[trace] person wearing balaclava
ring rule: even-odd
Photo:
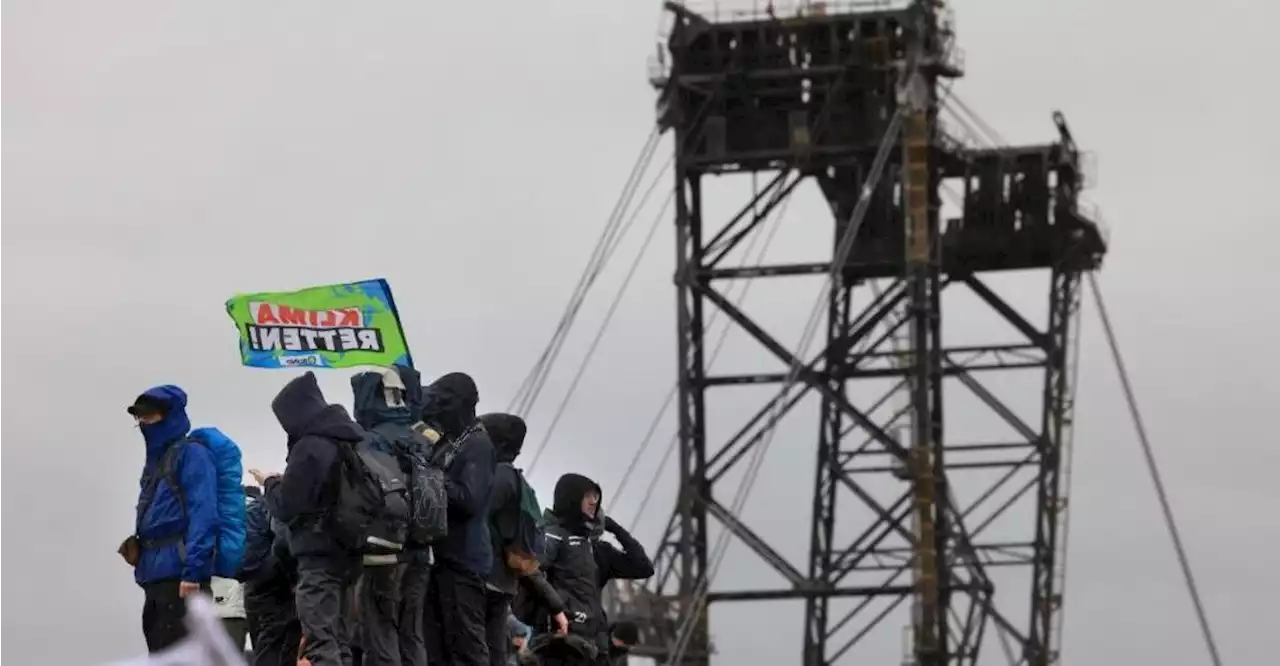
[[[136,507],[136,532],[122,543],[119,552],[134,568],[135,581],[144,591],[143,630],[149,653],[159,652],[182,640],[187,635],[185,598],[201,591],[208,593],[214,570],[218,521],[217,510],[216,465],[210,452],[205,446],[182,446],[192,426],[186,412],[187,394],[178,386],[166,385],[146,390],[127,409],[142,433],[146,449],[140,495]]]
[[[427,593],[431,569],[431,551],[429,546],[411,542],[405,544],[405,560],[401,581],[399,615],[398,619],[401,662],[401,666],[428,666],[424,620]],[[423,390],[420,374],[416,369],[398,365],[393,368],[395,375],[384,373],[384,392],[388,383],[398,378],[400,382],[391,389],[403,391],[403,401],[412,417],[406,421],[410,425],[420,419],[423,403]],[[400,412],[396,411],[388,414],[388,420],[405,425]],[[435,450],[421,452],[429,458]],[[357,413],[357,420],[363,415]]]
[[[494,445],[477,419],[478,390],[472,378],[464,373],[450,373],[441,377],[424,389],[422,419],[444,435],[443,454],[439,458],[445,469],[448,510],[448,532],[443,541],[433,547],[435,562],[428,587],[428,601],[425,620],[429,663],[456,666],[490,666],[486,635],[486,604],[485,583],[492,564],[492,552],[488,524],[488,507],[495,465]]]
[[[357,599],[363,666],[426,666],[427,660],[422,616],[430,573],[429,543],[417,543],[410,539],[398,555],[364,555],[362,580],[358,586]],[[375,446],[394,457],[400,463],[402,473],[411,474],[407,456],[431,457],[433,452],[424,446],[430,442],[412,436],[411,426],[418,421],[421,404],[420,374],[412,368],[398,365],[380,372],[362,372],[351,377],[355,421],[368,431]],[[421,450],[415,443],[424,442]]]
[[[282,475],[266,475],[256,469],[249,472],[261,483],[270,514],[288,526],[288,550],[297,561],[296,612],[302,629],[305,655],[312,666],[340,666],[351,663],[352,588],[360,569],[360,557],[342,546],[330,529],[329,515],[338,498],[334,470],[343,457],[340,447],[353,446],[364,438],[364,432],[341,405],[327,403],[313,372],[308,372],[289,382],[272,401],[272,409],[286,434],[286,465]]]
[[[609,581],[616,579],[646,579],[654,574],[653,564],[641,545],[618,523],[605,515],[602,506],[602,490],[596,482],[582,475],[569,473],[561,476],[555,487],[553,507],[546,512],[546,546],[540,564],[551,583],[564,599],[569,621],[568,636],[558,637],[545,633],[534,643],[543,666],[577,666],[595,663],[597,659],[606,655],[611,644],[608,619],[603,608],[602,591]],[[605,531],[612,534],[622,547],[621,551],[600,538]],[[546,633],[550,627],[535,627]]]
[[[521,451],[527,432],[527,425],[521,417],[505,413],[491,413],[478,417],[495,446],[497,460],[489,505],[489,526],[493,557],[493,564],[486,583],[486,621],[491,666],[507,666],[511,660],[511,643],[508,628],[513,602],[521,592],[550,616],[560,634],[567,631],[568,623],[563,601],[538,568],[539,548],[534,540],[521,533],[524,489],[529,485],[522,472],[513,465]]]

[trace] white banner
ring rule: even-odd
[[[236,649],[226,632],[211,599],[203,595],[195,595],[189,601],[186,622],[189,632],[186,639],[164,652],[148,656],[110,663],[106,666],[246,666],[242,650]]]

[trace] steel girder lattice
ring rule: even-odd
[[[895,108],[894,95],[874,97],[881,110],[862,115],[859,130],[824,131],[824,118],[848,116],[848,105],[864,108],[872,90],[893,90],[893,67],[883,67],[902,35],[903,15],[821,16],[807,22],[715,24],[679,8],[669,44],[673,59],[660,108],[675,135],[679,395],[679,497],[655,557],[657,573],[647,585],[612,588],[610,614],[640,620],[643,641],[637,653],[669,661],[684,629],[691,633],[681,663],[707,664],[713,651],[704,601],[804,599],[803,664],[838,662],[909,598],[912,664],[974,663],[993,645],[1014,663],[1054,664],[1063,571],[1063,458],[1072,420],[1075,324],[1081,271],[1096,268],[1107,248],[1104,232],[1079,213],[1079,152],[1059,115],[1060,141],[1049,145],[978,150],[948,139],[931,110],[916,127],[927,186],[927,211],[918,220],[928,250],[911,263],[904,223],[910,203],[913,140],[910,120],[902,153],[877,181],[869,162]],[[719,281],[831,273],[834,262],[728,267],[726,259],[806,178],[817,182],[834,213],[837,245],[864,188],[870,188],[865,218],[827,304],[825,346],[801,359],[717,288]],[[807,572],[791,563],[712,493],[717,483],[767,437],[780,418],[812,394],[820,400]],[[742,50],[753,32],[768,46],[778,32],[821,42],[836,82],[816,83],[817,56],[806,57],[804,105],[764,117],[738,112],[790,94],[778,84],[785,62],[751,83],[754,71],[767,69],[769,52]],[[770,565],[787,586],[729,591],[703,588],[714,564],[708,537],[711,518]],[[712,376],[707,368],[706,327],[709,313],[718,310],[780,363],[776,373]],[[724,442],[708,442],[707,390],[722,386],[771,383],[784,387]],[[777,173],[727,224],[713,225],[704,220],[703,177],[728,170]],[[994,336],[975,344],[944,345],[944,305],[959,290],[1021,334],[1016,343]],[[1005,441],[967,441],[944,428],[944,402],[963,387],[1017,434]],[[988,272],[1033,268],[1049,274],[1048,317],[1044,325],[989,287]],[[988,388],[986,375],[1040,372],[1035,405],[1013,405]],[[958,217],[943,221],[940,190],[946,181],[962,181]],[[861,38],[845,50],[862,59],[851,64],[825,45],[838,42],[850,23]],[[963,497],[956,492],[958,477],[982,469],[993,476]],[[1031,514],[1017,529],[996,534],[991,525],[1021,507]],[[995,571],[1026,570],[1018,585]],[[878,394],[865,388],[877,381],[890,387]],[[837,528],[862,523],[851,537]]]
[[[1039,329],[974,275],[936,277],[928,287],[931,304],[924,312],[907,309],[912,283],[905,279],[847,285],[830,295],[826,348],[804,362],[797,387],[757,410],[727,442],[708,443],[704,392],[713,386],[784,381],[794,353],[763,330],[705,277],[705,249],[697,214],[698,186],[691,183],[679,232],[688,251],[678,275],[681,308],[680,498],[656,555],[658,571],[647,599],[650,654],[660,657],[693,610],[695,594],[709,567],[708,521],[712,517],[778,571],[789,588],[708,592],[707,602],[800,598],[806,601],[803,664],[835,663],[917,589],[906,577],[920,548],[910,522],[916,490],[908,465],[897,463],[885,444],[900,436],[922,393],[910,390],[911,403],[884,416],[873,416],[902,389],[898,386],[866,405],[849,399],[849,387],[867,379],[891,377],[909,385],[913,366],[901,364],[902,350],[894,347],[895,336],[918,320],[940,325],[943,293],[966,288],[1026,335],[1026,342],[932,347],[939,362],[928,382],[926,399],[940,404],[944,378],[956,379],[1023,436],[1014,442],[956,442],[945,439],[940,410],[932,410],[933,461],[939,469],[933,480],[939,493],[934,509],[939,529],[949,530],[936,551],[941,613],[937,613],[937,663],[977,663],[985,630],[994,625],[1001,645],[1018,663],[1047,664],[1056,661],[1051,642],[1061,598],[1061,455],[1072,419],[1072,338],[1079,301],[1079,269],[1052,270],[1048,326]],[[805,575],[712,495],[714,485],[766,438],[770,421],[794,408],[809,393],[821,394],[809,568]],[[732,376],[707,374],[703,344],[708,305],[719,309],[779,359],[782,369],[771,375]],[[1003,402],[978,378],[985,373],[1039,371],[1044,375],[1042,401],[1033,421]],[[1030,618],[1008,612],[998,604],[990,570],[999,566],[1028,569],[1031,580]],[[973,469],[999,469],[1003,474],[978,496],[962,504],[947,496],[950,475]],[[984,539],[984,531],[1010,510],[1027,503],[1034,504],[1035,523],[1025,525],[1026,538]],[[868,620],[855,637],[832,644],[834,630],[864,616],[876,597],[891,597],[893,603]],[[840,513],[871,513],[877,518],[852,539],[838,542],[835,535]],[[892,503],[877,498],[861,480],[869,476],[903,478],[903,490]],[[705,611],[698,620],[686,663],[708,663],[710,646]],[[865,601],[834,618],[829,612],[832,598],[859,597]],[[848,580],[883,571],[885,579],[875,584],[852,584]],[[972,518],[1003,489],[1010,490],[1001,505]],[[1031,470],[1031,478],[1012,490],[1009,486],[1019,470]],[[853,305],[857,291],[869,294],[861,308]]]

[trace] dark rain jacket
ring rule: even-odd
[[[409,435],[409,427],[418,422],[422,401],[422,391],[420,374],[412,368],[397,365],[393,369],[398,375],[404,389],[403,404],[388,404],[385,391],[384,372],[362,372],[350,378],[353,391],[353,410],[355,419],[360,426],[372,433],[372,443],[383,451],[392,455],[397,455],[397,448],[389,438],[374,429],[388,428],[403,428]],[[427,562],[429,546],[425,544],[406,544],[406,554],[410,560]],[[417,453],[429,458],[434,451],[426,450]],[[412,471],[404,467],[402,461],[402,471],[408,474]],[[413,441],[408,437],[402,437],[400,441]]]
[[[254,583],[268,578],[275,567],[274,550],[275,533],[271,529],[271,519],[265,502],[260,498],[248,498],[246,504],[246,550],[239,578],[243,583]]]
[[[444,434],[447,443],[443,459],[446,475],[446,486],[448,505],[448,533],[444,541],[434,547],[437,563],[484,578],[489,575],[493,557],[488,525],[488,507],[494,470],[494,447],[483,427],[479,426],[475,412],[478,401],[478,391],[472,378],[462,373],[451,373],[443,376],[424,389],[422,419]]]
[[[217,472],[212,455],[206,447],[197,445],[183,446],[177,453],[174,469],[177,487],[155,476],[159,471],[162,455],[186,437],[190,430],[190,422],[186,412],[187,394],[178,386],[166,385],[150,389],[142,394],[167,406],[164,419],[154,424],[139,426],[147,448],[136,512],[135,533],[141,545],[140,557],[134,572],[137,584],[169,580],[203,582],[211,580],[214,570],[214,558],[218,524],[217,505]]]
[[[551,583],[564,599],[571,633],[592,639],[602,650],[607,646],[608,622],[601,599],[604,586],[613,579],[646,579],[654,574],[653,564],[641,545],[617,523],[604,517],[603,498],[599,485],[587,477],[575,474],[564,474],[555,487],[553,507],[544,515],[547,521],[545,550],[541,559],[542,567]],[[582,499],[591,489],[601,496],[596,519],[588,520],[581,512]],[[608,542],[600,540],[604,525],[608,526],[622,547],[621,552]]]
[[[272,409],[287,435],[287,456],[284,474],[265,480],[264,492],[271,514],[288,526],[288,546],[293,556],[298,558],[346,556],[345,551],[327,531],[327,515],[336,500],[336,464],[339,459],[339,446],[353,444],[363,439],[364,431],[351,419],[343,406],[327,404],[312,371],[287,383],[272,403]]]
[[[284,524],[272,517],[266,500],[261,497],[249,497],[246,506],[246,552],[239,579],[246,584],[248,594],[258,591],[289,587],[293,578],[294,563],[287,545],[288,532]]]
[[[487,583],[491,589],[513,597],[519,593],[521,584],[553,615],[564,610],[564,602],[541,570],[523,577],[519,572],[508,567],[505,555],[505,545],[513,539],[519,525],[522,495],[521,474],[514,466],[514,461],[520,452],[527,432],[527,425],[520,417],[508,414],[494,413],[478,417],[494,445],[497,460],[489,503],[490,518],[489,523],[493,562]]]

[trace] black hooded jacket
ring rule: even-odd
[[[577,474],[564,474],[555,487],[553,508],[547,512],[546,547],[541,561],[542,567],[551,583],[564,599],[571,632],[593,639],[602,649],[607,645],[608,623],[601,600],[603,587],[612,579],[646,579],[654,574],[653,564],[641,545],[624,529],[614,521],[605,517],[601,489],[593,480]],[[588,520],[581,512],[582,500],[589,490],[601,497],[595,519]],[[599,538],[606,529],[614,535],[622,546],[621,551]]]
[[[519,573],[507,569],[504,546],[515,532],[518,526],[521,496],[520,476],[512,464],[521,450],[527,430],[525,422],[519,417],[508,414],[488,414],[478,417],[494,446],[496,462],[489,502],[489,520],[490,540],[493,552],[492,565],[488,578],[489,586],[512,596],[516,593]]]
[[[490,572],[493,556],[488,526],[488,509],[495,464],[494,447],[489,437],[477,422],[475,411],[478,400],[478,391],[472,378],[462,373],[451,373],[443,376],[424,389],[422,419],[443,433],[449,443],[444,457],[448,506],[448,535],[434,550],[438,563],[485,578]]]
[[[494,444],[497,460],[490,498],[490,536],[493,553],[493,563],[487,584],[495,590],[511,596],[519,594],[522,581],[541,606],[553,615],[564,611],[564,601],[547,580],[545,574],[540,571],[524,576],[507,566],[504,547],[514,536],[519,526],[522,499],[521,476],[513,464],[520,452],[527,432],[527,425],[519,416],[496,413],[478,417]]]
[[[272,402],[272,409],[288,437],[286,465],[283,475],[266,479],[264,493],[271,514],[289,527],[289,549],[295,557],[345,555],[344,551],[326,531],[325,516],[335,500],[334,472],[339,453],[338,446],[360,442],[365,432],[351,419],[343,406],[327,404],[312,371],[287,383]]]

